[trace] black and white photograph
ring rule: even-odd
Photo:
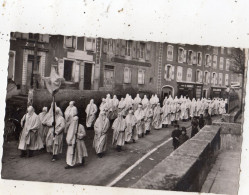
[[[65,1],[40,1],[34,4],[27,0],[19,1],[11,0],[1,3],[0,11],[2,20],[0,26],[4,27],[0,32],[0,66],[1,92],[0,100],[1,150],[1,173],[0,186],[6,194],[137,194],[210,194],[221,194],[234,195],[247,194],[248,165],[249,161],[248,137],[248,96],[249,31],[245,11],[249,4],[242,1],[223,1],[213,4],[207,1],[190,0],[188,4],[181,0],[163,2],[118,0],[95,1],[85,0]]]
[[[214,193],[233,194],[238,193],[241,147],[241,127],[243,120],[243,100],[245,88],[246,54],[247,50],[238,48],[217,47],[206,45],[197,45],[164,43],[117,39],[112,39],[12,32],[10,42],[3,153],[2,166],[2,179],[8,179],[103,186]]]

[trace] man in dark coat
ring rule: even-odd
[[[196,116],[194,116],[192,121],[191,124],[192,126],[191,137],[195,136],[198,132],[198,121]]]
[[[179,141],[180,145],[181,145],[189,139],[189,137],[186,133],[186,128],[184,127],[182,127],[181,134],[179,137]]]
[[[180,144],[179,141],[179,136],[181,135],[181,131],[179,129],[179,125],[175,125],[174,128],[173,132],[172,130],[172,135],[171,136],[173,139],[173,144],[174,150],[178,148]]]

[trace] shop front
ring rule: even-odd
[[[202,98],[203,84],[199,83],[192,83],[182,82],[178,82],[177,85],[178,86],[177,89],[178,92],[177,95],[179,99],[181,96],[189,97],[191,99],[195,98],[196,99],[200,99]]]
[[[226,91],[226,87],[211,87],[211,96],[212,100],[214,98],[226,98],[225,95]]]

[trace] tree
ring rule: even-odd
[[[231,55],[231,64],[230,69],[233,73],[238,74],[240,74],[242,77],[242,84],[241,82],[242,89],[241,87],[242,95],[241,108],[243,111],[243,105],[244,89],[245,85],[244,87],[245,72],[246,74],[245,68],[246,70],[245,61],[245,49],[236,48],[232,50]]]

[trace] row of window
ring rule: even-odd
[[[199,70],[196,70],[196,82],[200,82],[201,83],[203,82],[207,84],[210,83],[210,76],[211,78],[211,84],[216,85],[223,85],[223,73],[219,73],[213,72],[211,76],[209,71],[204,71],[204,79],[203,76],[203,71]],[[175,67],[169,64],[167,65],[165,65],[165,71],[164,78],[166,81],[170,81],[174,80],[175,74]],[[179,66],[177,66],[176,81],[182,81],[183,79],[183,67]],[[192,68],[188,68],[187,70],[186,79],[187,82],[192,82],[193,78],[192,80],[193,71]],[[229,75],[227,74],[225,74],[225,85],[228,85],[228,79]]]
[[[124,70],[124,83],[126,84],[130,84],[132,79],[132,73],[131,68],[127,67],[125,67]],[[141,69],[139,69],[138,72],[138,84],[145,84],[145,70]]]
[[[94,38],[81,37],[69,36],[65,36],[64,39],[64,48],[75,49],[79,50],[96,51],[96,39]]]
[[[108,39],[104,39],[103,42],[103,52],[105,53],[109,53],[117,55],[125,56],[130,57],[137,59],[148,60],[150,59],[151,44],[147,42],[148,43],[128,40],[118,40]]]
[[[37,40],[38,42],[42,42],[49,43],[49,35],[47,34],[42,34],[26,33],[12,32],[10,37],[11,37],[12,40],[15,40],[17,38],[22,39],[33,40]]]
[[[188,51],[181,47],[179,47],[178,50],[178,59],[177,57],[178,63],[186,63],[189,65],[197,64],[198,66],[202,66],[203,61],[202,58],[202,52],[197,52],[190,50],[188,50]],[[212,55],[208,54],[205,54],[204,65],[210,67],[211,67],[213,63],[213,69],[217,69],[218,59],[217,55],[216,53]],[[226,70],[229,71],[230,64],[230,60],[228,59],[224,60],[224,58],[222,57],[220,57],[219,62],[219,69],[222,70],[223,70],[225,62],[226,62]],[[173,61],[174,50],[174,46],[170,45],[168,45],[167,48],[167,61]]]

